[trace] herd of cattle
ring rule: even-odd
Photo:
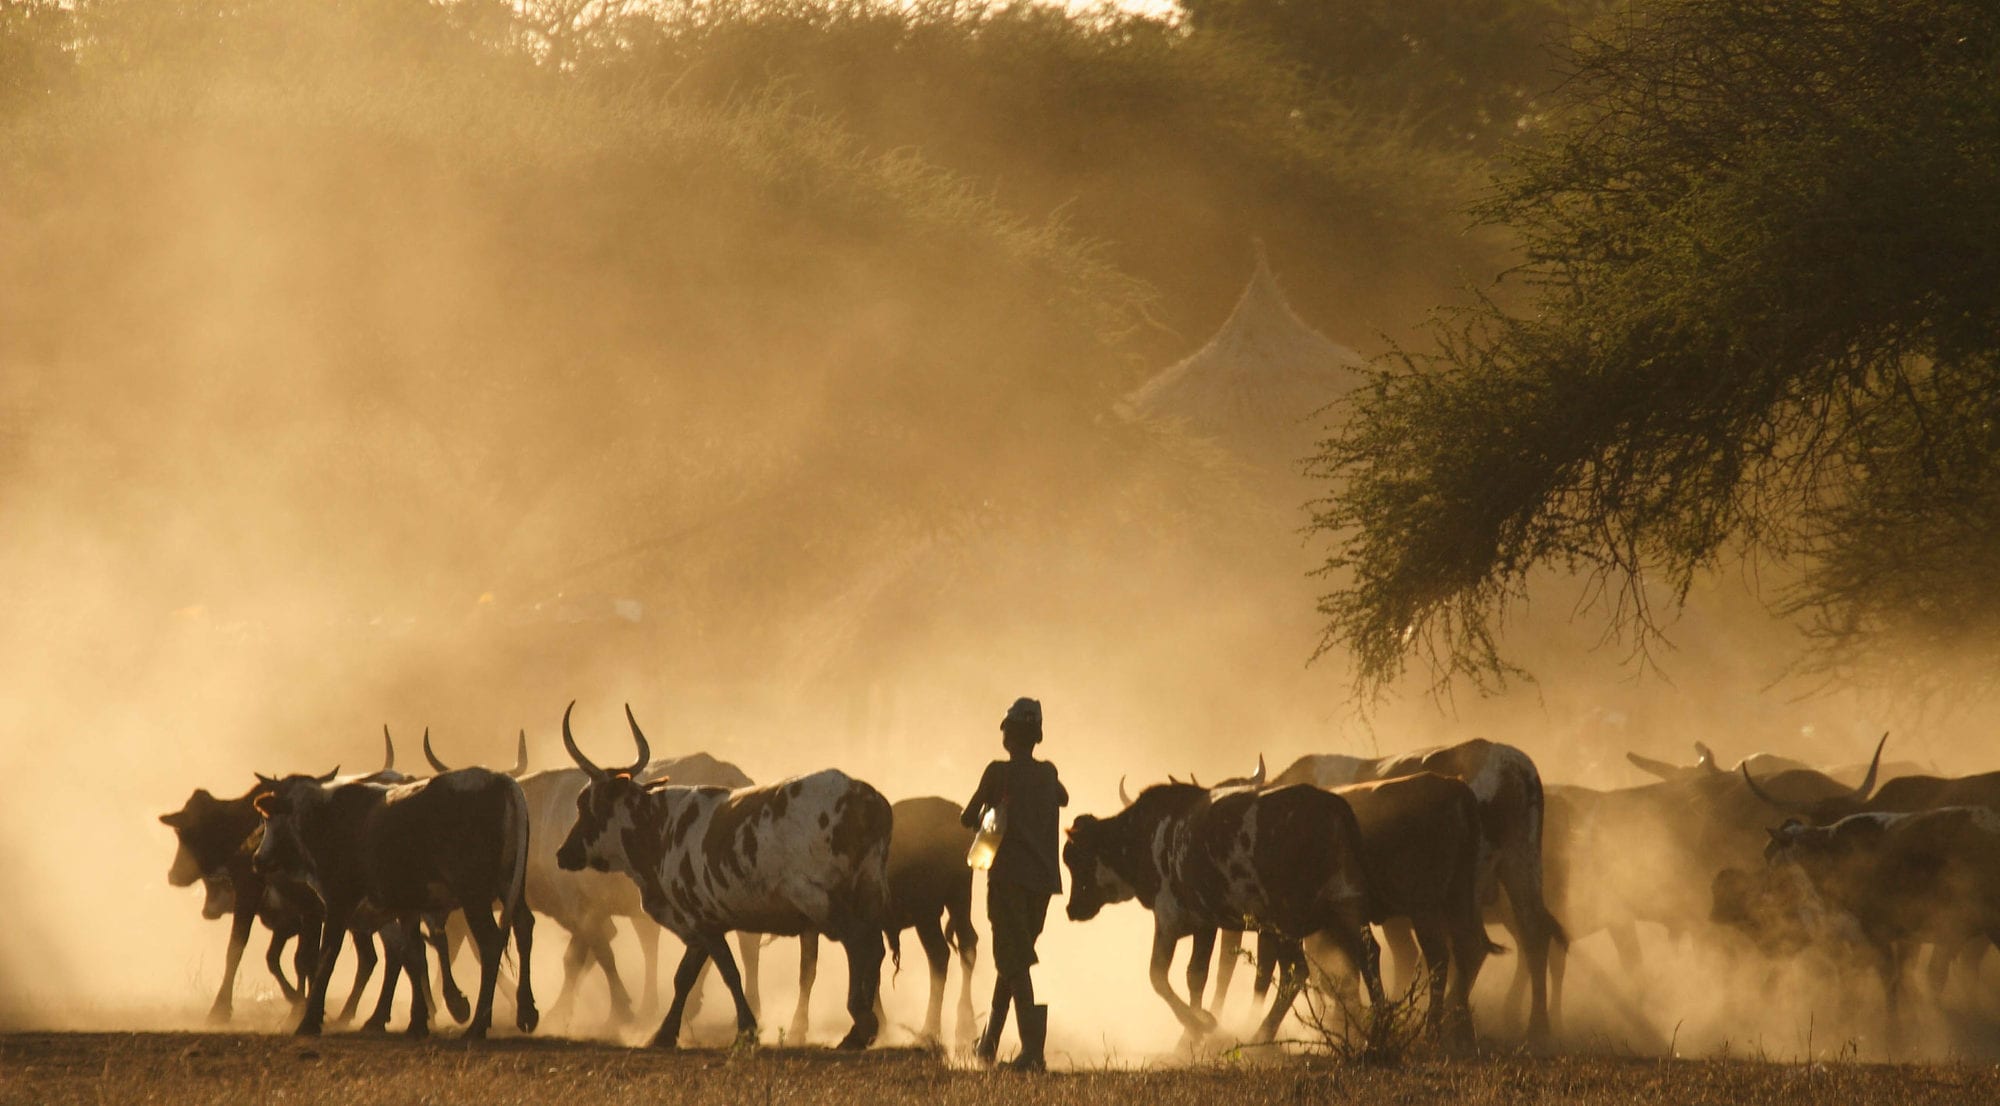
[[[1305,756],[1273,778],[1264,770],[1209,786],[1172,779],[1145,788],[1110,816],[1078,815],[1067,832],[1068,917],[1085,922],[1108,904],[1137,898],[1153,915],[1150,983],[1191,1036],[1214,1031],[1245,933],[1256,935],[1257,995],[1277,988],[1252,1040],[1271,1040],[1307,982],[1312,952],[1336,952],[1376,1006],[1411,979],[1428,984],[1427,1027],[1455,1045],[1472,1040],[1471,991],[1500,926],[1517,952],[1508,1007],[1526,997],[1528,1042],[1543,1045],[1559,1026],[1567,944],[1605,930],[1629,969],[1639,966],[1638,922],[1654,922],[1674,934],[1733,934],[1774,959],[1813,952],[1878,970],[1893,1036],[1903,973],[1912,950],[1931,944],[1930,995],[1939,996],[1954,963],[1972,967],[2000,934],[2000,772],[1949,779],[1897,764],[1825,770],[1762,754],[1725,770],[1703,746],[1693,767],[1630,758],[1659,781],[1613,791],[1550,783],[1519,748],[1481,740],[1393,757]],[[579,749],[565,711],[561,737],[576,767],[528,772],[525,732],[512,770],[446,767],[423,736],[431,777],[401,774],[385,727],[385,765],[370,775],[262,777],[236,800],[197,790],[180,810],[160,817],[180,840],[169,882],[205,885],[204,916],[233,918],[214,1020],[230,1017],[237,968],[255,921],[271,930],[267,963],[307,1034],[324,1028],[328,990],[342,945],[351,941],[359,964],[337,1023],[352,1020],[382,947],[388,966],[366,1029],[386,1029],[400,976],[409,979],[410,1034],[429,1032],[434,951],[443,1001],[471,1038],[485,1035],[511,937],[517,1028],[537,1027],[530,956],[538,913],[567,933],[562,987],[551,1013],[566,1014],[591,963],[603,970],[617,1021],[657,1007],[659,932],[669,930],[686,945],[654,1046],[675,1047],[711,963],[730,991],[739,1038],[757,1036],[759,943],[769,934],[801,938],[800,983],[789,1039],[805,1041],[819,936],[841,945],[849,965],[845,1048],[866,1048],[881,1031],[879,988],[884,946],[900,960],[900,933],[914,927],[929,963],[931,987],[922,1038],[940,1041],[947,970],[954,949],[962,965],[955,1030],[961,1042],[973,1034],[970,977],[976,958],[966,831],[956,803],[931,796],[891,804],[872,786],[831,769],[759,787],[733,765],[702,754],[657,760],[628,707],[636,760],[602,769]],[[646,959],[637,1011],[611,950],[619,918],[632,924]],[[452,954],[467,937],[478,952],[479,992],[470,1002],[452,978]],[[1182,940],[1191,941],[1183,997],[1169,973]],[[1377,926],[1394,958],[1393,987],[1382,983]],[[1204,1002],[1212,959],[1218,969],[1214,995]]]

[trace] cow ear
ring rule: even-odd
[[[172,827],[179,828],[180,820],[180,812],[172,812],[159,815],[158,820],[163,824]]]
[[[614,780],[629,781],[633,778],[630,772],[620,771],[610,776]]]
[[[644,785],[644,790],[649,793],[656,792],[664,788],[672,785],[671,777],[663,776]]]

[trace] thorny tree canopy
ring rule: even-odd
[[[1378,688],[1420,655],[1438,678],[1493,683],[1510,670],[1497,645],[1503,617],[1538,566],[1580,572],[1604,588],[1613,629],[1657,633],[1649,598],[1679,604],[1698,573],[1725,557],[1778,555],[1798,568],[1781,607],[1813,615],[1823,662],[1838,663],[1909,642],[2000,644],[1999,542],[2000,360],[2000,6],[1931,0],[1665,0],[1579,51],[1562,118],[1546,143],[1521,152],[1479,214],[1517,232],[1526,260],[1512,277],[1529,305],[1515,312],[1493,302],[1436,320],[1434,348],[1397,352],[1317,459],[1331,489],[1313,524],[1332,539],[1323,648],[1352,648],[1361,682]]]

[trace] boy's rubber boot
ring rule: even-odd
[[[996,1061],[1000,1038],[1004,1030],[1008,1012],[1007,1005],[1003,1002],[997,1003],[986,1028],[975,1047],[974,1058],[980,1066],[991,1067]],[[1021,1017],[1024,1032],[1026,1011],[1024,1010]]]
[[[1047,1004],[1038,1004],[1018,1009],[1017,1018],[1022,1047],[1019,1055],[1005,1066],[1008,1070],[1039,1073],[1047,1071],[1044,1053],[1046,1039],[1048,1008]]]

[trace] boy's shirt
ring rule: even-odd
[[[991,762],[983,773],[977,789],[965,808],[967,819],[974,823],[986,806],[1004,806],[1007,827],[989,872],[989,883],[1006,883],[1057,896],[1062,891],[1059,855],[1060,809],[1068,804],[1068,795],[1052,762],[1035,760],[1017,761],[1010,758]]]

